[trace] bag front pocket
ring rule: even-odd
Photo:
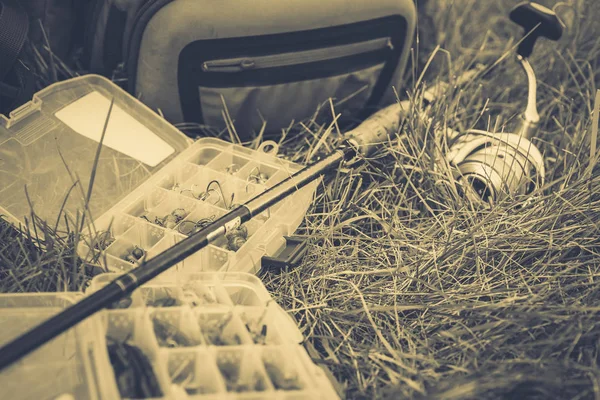
[[[245,80],[232,87],[198,86],[198,94],[204,123],[213,126],[220,126],[224,123],[221,113],[225,105],[236,127],[259,129],[265,119],[269,130],[280,130],[290,125],[293,120],[300,121],[312,117],[318,107],[326,102],[331,98],[336,111],[343,110],[345,115],[351,115],[364,108],[371,95],[384,67],[387,53],[394,49],[388,37],[358,43],[330,48],[324,48],[300,52],[254,57],[214,60],[207,61],[202,64],[202,70],[206,73],[228,74],[232,75],[248,71],[254,71],[246,76]],[[328,105],[326,115],[330,115]]]
[[[220,128],[225,126],[222,113],[225,104],[236,129],[245,131],[260,130],[265,119],[268,132],[280,132],[294,121],[301,121],[312,117],[320,106],[331,98],[335,106],[335,112],[349,118],[362,118],[365,110],[375,107],[390,84],[401,54],[404,26],[393,17],[379,20],[301,32],[294,32],[260,36],[203,40],[190,43],[181,51],[178,62],[178,83],[182,113],[185,120]],[[319,114],[330,117],[332,113],[328,110]]]

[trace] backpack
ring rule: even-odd
[[[360,121],[380,107],[396,101],[395,90],[400,92],[416,24],[416,12],[413,0],[331,0],[327,1],[291,0],[283,2],[268,0],[243,1],[171,0],[91,0],[84,35],[85,61],[90,71],[113,79],[151,108],[160,112],[170,123],[207,126],[221,130],[228,128],[227,117],[231,119],[240,139],[245,140],[261,131],[266,123],[263,134],[279,134],[294,121],[333,119],[329,99],[333,102],[338,124],[342,126]]]
[[[81,46],[77,32],[83,23],[81,16],[88,0],[0,0],[0,114],[8,115],[14,109],[30,100],[34,92],[64,77],[50,72],[48,64],[66,63],[75,49]]]

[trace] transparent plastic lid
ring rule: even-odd
[[[54,399],[66,393],[79,400],[96,400],[98,392],[101,388],[97,386],[93,373],[93,366],[86,349],[102,338],[98,334],[100,325],[92,318],[79,323],[76,327],[58,336],[2,371],[0,375],[1,398],[17,400],[44,399]],[[7,294],[0,295],[0,322],[2,326],[0,333],[0,345],[3,345],[81,299],[81,294],[71,292],[67,293]]]
[[[57,223],[59,231],[76,222],[85,206],[93,170],[95,169],[93,188],[88,206],[90,214],[86,217],[93,220],[110,208],[192,144],[191,140],[143,104],[106,78],[94,75],[87,75],[52,85],[34,95],[33,100],[11,113],[9,119],[0,114],[0,213],[12,223],[17,225],[31,219],[31,210],[52,227]],[[102,147],[96,168],[95,159],[103,132],[105,131]],[[110,108],[110,117],[106,123]]]

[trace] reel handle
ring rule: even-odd
[[[560,39],[563,32],[563,28],[559,19],[555,12],[537,3],[531,2],[523,2],[514,7],[508,16],[511,20],[525,29],[524,37],[517,49],[517,54],[524,58],[529,57],[533,51],[536,40],[540,37],[544,37],[555,42]]]

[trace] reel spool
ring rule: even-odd
[[[470,130],[459,137],[446,155],[450,164],[454,169],[454,178],[463,188],[472,189],[477,195],[476,199],[489,204],[494,203],[506,197],[516,197],[522,195],[527,195],[544,184],[545,170],[543,156],[534,144],[523,136],[508,133],[496,134],[480,130]]]

